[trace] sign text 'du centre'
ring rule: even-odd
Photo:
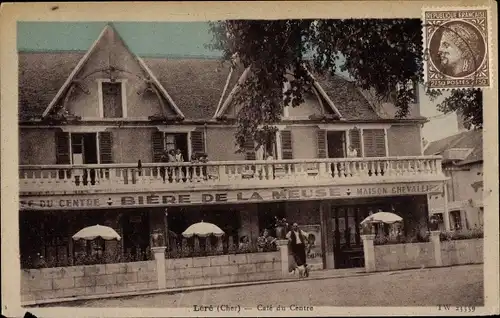
[[[217,191],[183,192],[171,192],[128,194],[91,195],[36,197],[20,197],[21,209],[65,209],[85,209],[127,207],[155,206],[190,205],[236,203],[254,203],[272,201],[287,201],[333,199],[342,199],[368,197],[416,195],[442,192],[442,183],[434,182],[435,183],[400,184],[365,186],[335,186],[284,188],[272,189]]]

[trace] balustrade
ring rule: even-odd
[[[187,187],[207,186],[261,185],[277,186],[281,185],[323,181],[331,183],[370,182],[398,181],[400,179],[443,177],[441,166],[441,156],[422,156],[418,157],[352,158],[289,160],[237,161],[199,163],[149,163],[138,166],[133,164],[71,165],[20,166],[20,192],[67,191],[92,189],[103,190],[123,189],[140,191],[140,189],[152,190],[181,189]]]

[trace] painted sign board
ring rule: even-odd
[[[312,270],[319,270],[323,269],[323,253],[321,243],[321,227],[318,223],[314,225],[301,225],[300,228],[308,234],[309,247],[306,251],[307,262],[310,266]]]
[[[253,203],[276,201],[289,201],[335,199],[343,199],[369,197],[416,195],[442,192],[442,182],[423,182],[422,183],[366,185],[351,185],[279,188],[248,190],[204,191],[193,192],[183,191],[144,193],[123,193],[76,195],[44,196],[20,197],[20,206],[21,210],[62,210],[140,207],[173,206],[216,204],[230,204]]]

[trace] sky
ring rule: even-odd
[[[183,56],[214,58],[221,57],[222,52],[208,49],[204,46],[213,40],[207,22],[112,22],[115,28],[131,50],[136,54],[143,57],[152,57],[156,56],[169,57]],[[18,22],[17,29],[17,50],[22,51],[86,51],[97,38],[107,22]],[[423,126],[423,137],[427,140],[431,141],[446,137],[457,132],[456,116],[452,114],[444,117],[435,107],[438,101],[432,102],[426,97],[422,95],[420,108],[422,116],[431,117],[430,122]],[[342,72],[342,76],[349,77],[348,73]]]

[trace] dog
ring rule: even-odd
[[[299,278],[304,278],[309,276],[309,269],[307,266],[303,265],[302,265],[297,267],[297,266],[290,271],[290,275],[294,275],[293,276],[298,274]]]

